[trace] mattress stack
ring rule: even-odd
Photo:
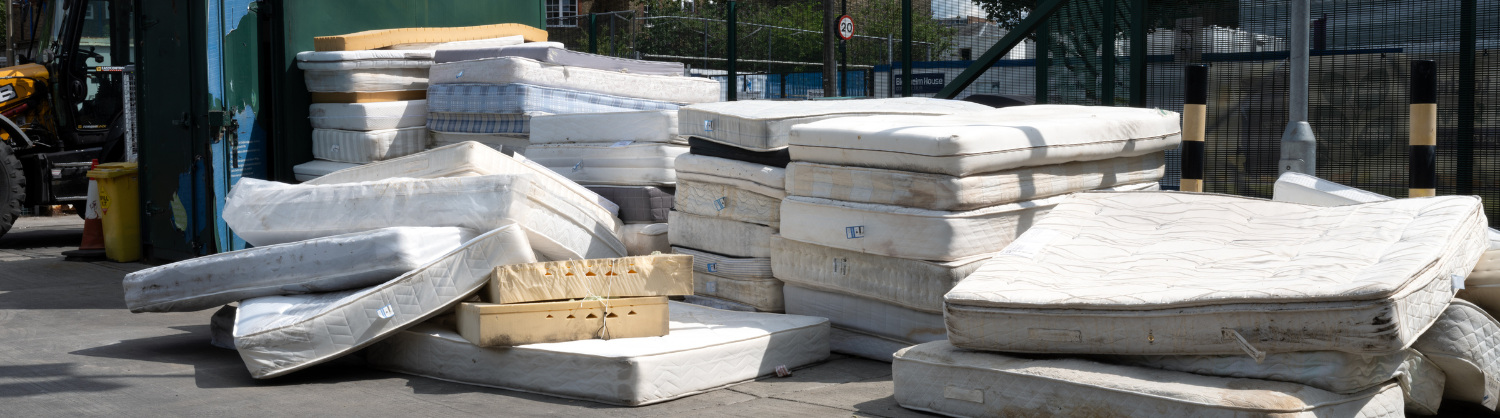
[[[781,234],[773,239],[771,259],[774,277],[783,281],[786,312],[831,318],[834,327],[865,336],[846,345],[836,343],[835,350],[889,361],[894,348],[871,353],[869,341],[886,341],[898,347],[945,339],[942,296],[1072,193],[1087,190],[1154,190],[1164,171],[1164,150],[1176,147],[1181,139],[1178,114],[1150,109],[1067,106],[1027,106],[939,116],[906,115],[851,117],[819,121],[792,127],[789,138],[791,163],[786,170],[786,197],[780,204]]]
[[[1106,409],[1113,417],[1282,415],[1388,417],[1435,414],[1444,398],[1495,406],[1494,349],[1500,340],[1494,320],[1473,305],[1452,296],[1490,246],[1481,202],[1475,197],[1432,197],[1326,207],[1211,194],[1172,192],[1086,192],[1072,195],[943,296],[947,338],[897,351],[893,368],[896,401],[905,407],[955,416],[983,416],[1037,410],[1061,416],[1087,415]]]

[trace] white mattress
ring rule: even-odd
[[[695,275],[694,294],[722,299],[750,306],[760,311],[773,312],[784,312],[782,289],[782,281],[774,277],[771,270],[771,258],[736,258],[678,246],[673,246],[672,253],[692,255]]]
[[[518,35],[501,37],[464,41],[417,43],[397,44],[382,48],[384,50],[418,50],[439,51],[481,48],[491,48],[513,46],[524,44],[524,36]]]
[[[786,194],[852,202],[903,206],[934,210],[961,211],[1050,197],[1079,191],[1158,181],[1164,176],[1166,159],[1163,151],[1138,156],[1027,167],[962,177],[916,172],[798,162],[791,163],[786,169]]]
[[[830,336],[830,351],[843,354],[889,363],[893,361],[895,352],[914,344],[838,327],[833,327]]]
[[[1491,249],[1484,254],[1474,269],[1465,280],[1465,288],[1459,291],[1455,297],[1469,301],[1482,308],[1487,312],[1495,312],[1500,313],[1500,250]]]
[[[605,142],[611,143],[625,141],[642,142],[669,142],[675,140],[678,135],[677,119],[679,111],[671,110],[649,110],[611,113],[594,113],[550,114],[531,117],[529,126],[532,143],[540,144],[557,143]]]
[[[775,277],[798,286],[849,294],[918,311],[942,315],[943,297],[958,282],[980,267],[993,254],[984,254],[948,262],[915,260],[882,256],[809,244],[783,238],[779,235],[772,238],[771,268]]]
[[[617,143],[545,144],[528,146],[525,153],[528,158],[580,184],[593,185],[656,186],[673,185],[676,181],[673,163],[677,156],[688,152],[688,146],[668,143],[634,143],[626,141]]]
[[[697,77],[661,76],[624,73],[593,69],[545,64],[531,59],[515,57],[485,59],[437,64],[431,67],[429,78],[431,84],[507,84],[518,83],[677,103],[702,103],[718,101],[720,87],[718,81]]]
[[[621,239],[627,251],[627,255],[634,256],[650,255],[654,252],[671,253],[672,249],[668,240],[668,224],[664,223],[654,224],[627,224],[622,228]]]
[[[461,383],[621,405],[646,405],[702,393],[775,373],[778,365],[790,369],[822,361],[828,357],[828,322],[821,318],[725,311],[671,301],[669,336],[525,345],[504,349],[476,347],[449,328],[430,321],[393,336],[367,350],[367,363],[376,368]]]
[[[315,158],[339,162],[358,163],[366,163],[385,160],[408,155],[423,151],[426,147],[429,141],[427,128],[420,126],[418,127],[372,131],[357,131],[326,129],[314,129],[312,135],[313,154]]]
[[[786,197],[786,169],[748,162],[694,154],[680,154],[675,163],[678,179],[729,185],[739,189],[779,199]]]
[[[369,69],[393,69],[416,68],[424,69],[430,67],[432,63],[434,52],[430,50],[362,50],[358,51],[306,51],[298,53],[295,58],[299,69],[319,71]]]
[[[303,70],[304,81],[308,92],[374,92],[416,90],[425,90],[428,85],[427,78],[428,68],[370,68],[366,69],[323,71],[315,70]]]
[[[1447,382],[1444,388],[1444,398],[1480,404],[1494,411],[1500,401],[1500,323],[1477,306],[1462,300],[1454,300],[1443,312],[1436,322],[1411,346],[1440,366],[1446,375]]]
[[[768,151],[786,148],[792,126],[833,118],[876,115],[945,115],[989,111],[992,107],[964,101],[911,97],[898,98],[855,100],[768,101],[760,100],[725,102],[694,105],[681,109],[680,130],[683,135],[691,135],[724,144],[757,151]]]
[[[781,205],[781,231],[785,238],[834,248],[915,260],[951,261],[999,251],[1040,219],[1058,203],[1067,200],[1067,196],[1058,196],[967,211],[939,211],[888,205],[846,202],[817,198],[790,196]],[[1158,186],[1155,182],[1117,187],[1112,189],[1126,191],[1155,190]]]
[[[1180,142],[1180,116],[1176,113],[1162,110],[1121,107],[1039,105],[993,109],[983,112],[941,116],[876,116],[839,118],[799,125],[792,129],[790,137],[791,158],[796,161],[964,176],[1025,167],[1143,155],[1176,148]]]
[[[1391,354],[1407,347],[1436,319],[1453,295],[1455,277],[1460,281],[1488,246],[1483,211],[1476,197],[1422,198],[1333,207],[1320,207],[1221,195],[1180,192],[1078,192],[944,296],[950,341],[963,348],[1015,352],[1122,354],[1227,354],[1333,350],[1365,355]]]
[[[433,148],[445,147],[471,141],[477,142],[502,153],[524,153],[530,142],[526,134],[498,134],[476,133],[461,133],[432,131],[429,146]]]
[[[942,314],[923,312],[843,293],[812,289],[789,283],[783,287],[786,313],[828,318],[835,326],[912,344],[947,339]]]
[[[367,103],[323,103],[311,104],[309,108],[309,119],[314,129],[333,129],[357,131],[367,131],[419,127],[426,126],[427,113],[425,100]]]
[[[211,308],[255,297],[326,292],[360,288],[377,285],[429,262],[455,249],[475,236],[474,232],[460,228],[406,228],[389,228],[221,253],[154,267],[127,274],[123,281],[125,302],[132,312],[189,312]]]
[[[475,48],[434,53],[434,62],[443,63],[503,57],[522,57],[553,65],[588,68],[615,72],[669,76],[683,76],[685,71],[685,66],[679,62],[638,60],[566,50],[561,43],[551,42],[541,42],[500,48]]]
[[[769,258],[771,253],[771,237],[776,231],[767,226],[688,214],[673,210],[669,215],[669,241],[675,246],[686,247],[740,258]]]
[[[538,261],[524,231],[513,224],[483,234],[447,255],[381,285],[364,289],[305,295],[260,297],[241,302],[234,330],[235,344],[252,377],[260,379],[278,376],[342,356],[441,313],[477,292],[486,282],[495,266]]]
[[[358,167],[362,164],[337,162],[321,160],[313,160],[293,167],[294,176],[297,181],[306,182],[343,169]]]
[[[741,189],[732,185],[678,179],[674,200],[674,208],[679,211],[696,215],[770,226],[774,229],[779,228],[781,199]]]
[[[543,176],[517,169],[510,174],[435,179],[394,179],[376,182],[320,185],[293,185],[243,178],[227,195],[223,218],[235,233],[253,245],[263,246],[396,226],[454,226],[486,231],[512,223],[520,223],[526,230],[532,245],[559,247],[555,250],[572,252],[579,258],[625,257],[625,248],[618,238],[619,222],[585,197],[552,185]]]
[[[958,417],[1016,416],[1090,416],[1172,418],[1204,418],[1262,416],[1351,417],[1403,417],[1403,395],[1399,385],[1393,382],[1355,394],[1342,395],[1294,383],[1202,376],[1193,374],[1105,364],[1079,359],[1031,359],[963,350],[941,340],[897,351],[892,368],[896,403],[906,408]]]
[[[748,258],[732,257],[674,245],[671,252],[679,254],[693,255],[694,271],[710,273],[717,276],[738,279],[756,280],[773,278],[772,260],[768,258]]]
[[[234,343],[233,332],[234,324],[237,314],[237,307],[232,305],[227,305],[221,307],[210,319],[209,327],[210,337],[210,344],[216,347],[232,350],[236,349]]]

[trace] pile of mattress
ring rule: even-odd
[[[998,109],[986,108],[945,115],[922,114],[923,102],[895,107],[911,114],[825,118],[820,115],[805,116],[815,122],[796,125],[784,133],[775,123],[758,130],[742,119],[717,118],[712,125],[737,130],[718,134],[720,143],[753,143],[788,147],[790,163],[785,170],[785,198],[779,203],[779,234],[768,239],[774,277],[784,283],[785,312],[828,317],[835,328],[912,345],[946,338],[942,296],[1074,193],[1088,190],[1153,191],[1164,172],[1164,150],[1175,148],[1181,139],[1178,114],[1149,109],[1069,106],[1029,106]],[[834,345],[834,350],[869,357],[868,349]],[[948,109],[957,102],[926,99],[935,109]],[[871,356],[889,361],[891,352]],[[883,108],[875,105],[868,113],[879,113]]]

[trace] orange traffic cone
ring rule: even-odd
[[[87,201],[84,209],[85,213],[84,230],[82,241],[78,250],[62,252],[67,258],[84,258],[89,259],[105,257],[105,248],[102,224],[102,211],[100,206],[97,182],[93,178],[89,178]],[[92,161],[91,170],[99,165],[96,159]]]

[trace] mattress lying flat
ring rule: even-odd
[[[1180,118],[1177,113],[1154,109],[1049,105],[1013,107],[945,116],[875,116],[832,119],[795,126],[790,137],[791,153],[796,161],[964,176],[1025,167],[1144,155],[1176,148],[1180,142]]]
[[[502,349],[476,347],[449,328],[430,322],[413,327],[369,348],[367,362],[376,368],[455,382],[613,404],[636,406],[661,402],[713,390],[775,373],[777,367],[795,368],[827,359],[829,324],[823,318],[725,311],[670,301],[670,334],[662,337],[631,338],[528,345]]]
[[[1391,354],[1405,348],[1433,323],[1452,296],[1455,279],[1470,271],[1488,245],[1481,204],[1473,197],[1422,198],[1333,207],[1320,207],[1221,195],[1174,192],[1085,192],[1072,195],[944,297],[949,338],[957,346],[973,349],[1018,352],[1120,354],[1252,354],[1331,350],[1366,355]]]
[[[600,113],[553,114],[533,117],[530,122],[532,131],[531,141],[538,144],[551,143],[610,142],[632,141],[637,142],[672,142],[678,137],[677,117],[678,112],[674,110],[648,110],[643,111]]]
[[[496,48],[522,45],[525,41],[523,35],[514,35],[483,39],[445,42],[416,42],[391,45],[383,48],[387,50],[425,50],[432,51],[435,58],[437,51],[459,50],[481,48]]]
[[[782,234],[785,238],[828,247],[908,259],[951,261],[999,251],[1033,225],[1057,204],[1066,200],[1068,196],[1058,196],[967,211],[938,211],[897,206],[847,202],[791,195],[781,205]],[[1117,187],[1112,189],[1127,191],[1154,190],[1159,186],[1153,182]]]
[[[791,161],[790,152],[786,149],[771,151],[753,151],[727,145],[721,144],[697,137],[689,137],[689,141],[693,154],[698,155],[745,162],[769,166],[776,168],[785,168]]]
[[[457,248],[475,235],[472,231],[449,227],[439,228],[403,227],[382,229],[221,253],[141,270],[126,275],[123,282],[127,307],[133,312],[189,312],[211,308],[255,297],[327,292],[361,288],[380,284],[429,262]]]
[[[1436,322],[1411,346],[1438,365],[1446,373],[1447,383],[1444,387],[1444,398],[1480,404],[1495,411],[1500,400],[1500,341],[1500,323],[1477,306],[1462,300],[1454,300],[1443,312]]]
[[[508,154],[524,153],[529,142],[525,134],[483,133],[472,133],[431,131],[429,147],[434,148],[446,147],[471,141],[476,142],[495,150]]]
[[[332,129],[358,131],[367,131],[419,127],[426,125],[427,113],[425,100],[370,103],[344,103],[340,104],[328,103],[311,104],[309,108],[309,119],[314,129]]]
[[[365,69],[327,71],[303,70],[305,84],[309,92],[345,93],[423,90],[428,87],[426,68],[363,68]]]
[[[979,268],[993,254],[984,254],[947,262],[914,260],[876,255],[810,244],[783,238],[779,235],[772,238],[771,266],[775,277],[798,286],[839,292],[919,311],[942,315],[943,296],[957,283]]]
[[[901,349],[915,344],[899,341],[862,332],[833,327],[830,336],[830,351],[888,363],[894,361],[894,353]]]
[[[366,163],[385,160],[417,153],[425,149],[429,140],[427,128],[419,127],[370,131],[355,131],[328,129],[314,129],[312,135],[313,157],[320,159],[340,162],[357,163]]]
[[[786,171],[782,168],[748,162],[690,153],[677,157],[675,167],[679,179],[729,185],[742,190],[780,199],[785,197]]]
[[[741,258],[769,258],[771,253],[771,237],[776,231],[767,226],[688,214],[674,211],[669,214],[669,241],[674,245]]]
[[[1266,416],[1349,417],[1404,417],[1401,386],[1393,382],[1355,394],[1342,395],[1294,383],[1216,377],[1107,364],[1077,359],[1028,359],[997,354],[962,350],[940,340],[897,351],[892,368],[896,402],[906,408],[958,417],[1016,416],[1080,416],[1107,415],[1113,417],[1184,418]]]
[[[766,225],[775,228],[779,228],[781,199],[744,190],[728,184],[712,183],[678,179],[675,208],[679,211],[695,215],[720,218],[728,220]]]
[[[358,167],[362,164],[337,162],[321,160],[314,160],[309,162],[297,165],[293,167],[294,176],[297,181],[306,182],[343,169]]]
[[[209,327],[210,337],[210,344],[216,347],[233,350],[235,349],[233,333],[234,324],[237,316],[237,306],[227,305],[218,309],[210,319]]]
[[[442,112],[430,112],[427,117],[429,130],[453,133],[502,134],[517,136],[529,136],[531,114],[485,114]]]
[[[637,186],[588,186],[589,190],[620,206],[619,218],[626,223],[642,223],[647,224],[666,223],[668,219],[668,213],[672,210],[674,189],[669,187]]]
[[[525,152],[528,158],[551,169],[576,182],[589,185],[654,186],[672,185],[676,181],[673,163],[677,156],[688,152],[688,147],[667,143],[623,143],[552,144],[530,145]]]
[[[732,257],[675,245],[671,252],[678,254],[693,255],[694,271],[710,273],[716,276],[748,280],[773,278],[771,258],[750,258]]]
[[[750,306],[761,312],[784,312],[783,281],[773,278],[760,278],[756,279],[738,278],[731,278],[699,271],[694,271],[694,293],[698,295],[722,299]]]
[[[477,26],[459,27],[420,27],[371,30],[342,35],[314,37],[314,46],[317,51],[355,51],[381,48],[396,45],[423,42],[451,42],[497,38],[521,35],[526,42],[543,42],[547,40],[547,31],[522,24],[509,23]]]
[[[783,288],[787,314],[814,316],[827,318],[836,326],[913,344],[924,342],[942,340],[946,338],[942,315],[918,311],[838,292],[812,289],[788,283]]]
[[[493,114],[545,113],[553,114],[634,112],[652,110],[677,110],[681,105],[663,101],[650,100],[523,84],[445,84],[432,86],[428,91],[429,112]]]
[[[442,312],[477,292],[485,283],[496,266],[533,262],[537,260],[522,228],[513,224],[483,234],[440,258],[378,286],[356,290],[293,296],[271,296],[251,299],[241,302],[234,332],[235,345],[253,378],[271,378],[347,354]]]
[[[622,228],[621,239],[627,250],[628,255],[635,256],[650,255],[657,251],[664,254],[671,253],[671,248],[668,238],[668,223],[654,223],[652,224],[627,224]]]
[[[719,101],[720,87],[718,82],[707,78],[647,75],[545,64],[531,59],[516,57],[495,58],[436,64],[429,70],[430,84],[507,84],[518,83],[619,96],[679,103],[703,103]]]
[[[786,148],[792,126],[828,119],[843,117],[879,115],[943,115],[989,111],[992,107],[964,101],[913,97],[900,98],[857,100],[761,101],[737,101],[693,105],[682,109],[680,129],[683,134],[696,136],[720,143],[757,151],[767,151]]]
[[[854,202],[913,207],[932,210],[963,211],[1055,196],[1080,191],[1159,181],[1165,173],[1165,154],[1159,152],[1139,156],[1028,167],[963,177],[938,174],[797,162],[788,165],[786,172],[787,194]]]
[[[495,48],[474,48],[461,50],[441,51],[434,54],[434,62],[445,63],[507,57],[521,57],[547,64],[637,74],[665,76],[685,76],[685,65],[675,62],[635,60],[568,50],[552,43],[534,43],[523,45]]]
[[[361,51],[306,51],[296,54],[295,58],[299,69],[306,71],[324,71],[374,69],[403,69],[407,68],[426,69],[432,65],[434,52],[430,50],[365,50]]]

